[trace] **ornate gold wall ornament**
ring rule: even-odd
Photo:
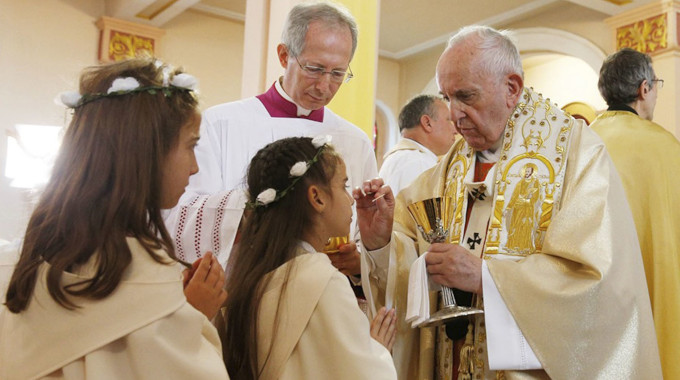
[[[153,39],[135,35],[119,31],[111,30],[111,32],[108,53],[108,60],[115,61],[119,61],[131,58],[148,56],[153,58],[155,43]]]
[[[668,47],[667,40],[667,24],[668,22],[666,14],[661,14],[637,22],[616,28],[616,36],[617,50],[626,47],[631,48],[644,53],[651,53]]]
[[[102,17],[95,23],[100,30],[99,57],[100,62],[117,61],[142,56],[155,56],[158,52],[160,42],[160,38],[166,33],[161,29],[108,17]]]

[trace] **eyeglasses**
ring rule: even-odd
[[[658,88],[663,88],[664,84],[664,80],[662,79],[653,79],[652,82],[656,82],[658,86]]]
[[[308,65],[302,65],[297,57],[295,57],[296,61],[307,77],[315,79],[319,79],[325,74],[330,74],[331,81],[336,83],[349,82],[354,76],[348,64],[348,71],[334,70],[326,71],[325,68],[316,66]]]

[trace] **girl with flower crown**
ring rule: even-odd
[[[200,119],[194,94],[195,79],[151,59],[137,59],[86,70],[80,79],[80,92],[65,96],[61,99],[74,110],[50,179],[27,227],[20,257],[7,290],[5,307],[0,312],[0,379],[133,379],[228,379],[221,357],[218,334],[210,322],[227,296],[223,289],[224,273],[210,253],[182,275],[171,240],[161,217],[161,209],[174,207],[191,177],[198,170],[193,150],[198,138]]]
[[[327,255],[320,253],[331,236],[345,236],[349,234],[354,200],[348,192],[346,168],[342,159],[329,143],[330,137],[307,138],[295,137],[276,141],[261,149],[251,161],[247,175],[249,197],[248,210],[239,244],[229,259],[227,289],[230,295],[225,306],[224,320],[217,323],[222,341],[240,349],[224,350],[224,359],[232,379],[397,379],[390,352],[396,334],[394,312],[381,309],[371,326],[359,307],[347,278],[334,267]]]

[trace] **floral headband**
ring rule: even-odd
[[[317,162],[324,147],[331,144],[331,136],[327,135],[321,135],[312,139],[312,144],[318,149],[313,158],[307,161],[300,161],[295,163],[291,168],[288,175],[293,179],[288,187],[282,190],[278,191],[272,188],[268,188],[258,194],[255,202],[246,202],[247,207],[254,209],[261,206],[266,206],[273,202],[277,201],[285,196],[289,192],[294,189],[294,187],[297,183],[312,165]]]
[[[79,94],[79,92],[69,91],[61,93],[59,99],[64,106],[71,108],[76,109],[90,102],[104,98],[145,92],[154,95],[160,91],[167,97],[171,96],[174,91],[197,91],[198,80],[190,74],[183,73],[175,75],[170,80],[170,69],[166,68],[163,72],[163,86],[141,86],[137,79],[133,77],[118,78],[114,80],[106,93]]]

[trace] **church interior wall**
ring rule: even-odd
[[[6,130],[16,124],[64,125],[68,120],[68,113],[54,103],[55,96],[62,91],[74,89],[80,70],[85,67],[97,63],[98,30],[94,22],[105,13],[104,0],[31,0],[13,1],[1,0],[0,5],[0,69],[5,82],[0,88],[0,102],[3,106],[0,119],[0,239],[11,240],[21,234],[31,210],[30,201],[34,196],[23,189],[9,187],[10,180],[4,176],[7,147]],[[188,10],[162,26],[166,32],[157,55],[168,62],[181,65],[200,80],[201,108],[240,98],[243,62],[243,47],[244,27],[243,23],[192,10]],[[436,63],[444,48],[443,43],[413,55],[399,59],[379,57],[378,62],[376,96],[396,118],[403,105],[412,97],[423,92],[434,77]],[[585,38],[609,54],[614,51],[614,41],[610,30],[603,21],[607,15],[572,4],[562,7],[558,13],[549,8],[518,20],[496,27],[512,29],[546,27],[562,30]]]
[[[401,65],[400,76],[400,90],[399,101],[400,105],[396,112],[398,113],[401,107],[414,96],[421,94],[423,90],[435,75],[436,64],[446,44],[442,44],[428,49],[416,55],[405,58],[400,61]]]
[[[31,191],[10,186],[11,180],[5,176],[8,138],[6,130],[13,128],[15,124],[64,125],[68,123],[68,114],[63,107],[55,104],[54,99],[61,91],[76,90],[77,80],[82,69],[97,63],[99,31],[94,22],[105,13],[104,0],[33,0],[11,1],[1,0],[0,5],[0,70],[4,82],[0,89],[0,102],[2,109],[0,120],[0,239],[13,240],[23,233],[36,195]],[[157,55],[168,62],[182,66],[200,80],[201,108],[240,98],[243,42],[243,24],[194,11],[186,11],[162,27],[166,32]]]
[[[556,29],[575,34],[588,40],[608,54],[614,52],[614,44],[612,32],[604,22],[608,15],[574,4],[566,5],[562,4],[558,12],[550,7],[518,20],[501,25],[495,25],[501,29],[514,29],[544,27]],[[437,61],[444,49],[446,44],[441,44],[418,53],[395,61],[399,66],[399,79],[391,78],[389,73],[378,71],[378,98],[382,100],[380,94],[386,92],[382,88],[390,81],[398,80],[399,84],[398,106],[394,109],[395,117],[403,105],[412,97],[422,93],[426,88],[429,93],[433,91],[432,82]],[[604,106],[596,99],[600,96],[589,88],[585,101],[589,103],[591,98],[595,98],[593,106],[598,110]],[[532,80],[536,78],[544,78],[544,68],[538,68],[536,72],[531,72]],[[572,98],[567,92],[573,93],[574,89],[570,88],[557,98]],[[588,77],[592,77],[592,73],[584,69]],[[551,71],[560,70],[556,68],[547,68]],[[561,64],[558,59],[557,64]]]
[[[391,111],[397,115],[402,105],[399,95],[400,91],[400,79],[401,64],[397,61],[393,59],[383,57],[379,57],[378,62],[377,73],[376,98],[381,100]]]
[[[560,7],[559,12],[549,10],[535,14],[531,17],[526,18],[504,25],[500,25],[499,28],[506,29],[515,29],[539,27],[553,28],[569,32],[582,37],[588,40],[600,48],[608,55],[614,52],[614,38],[611,30],[604,22],[608,15],[586,8],[573,4],[566,4]]]

